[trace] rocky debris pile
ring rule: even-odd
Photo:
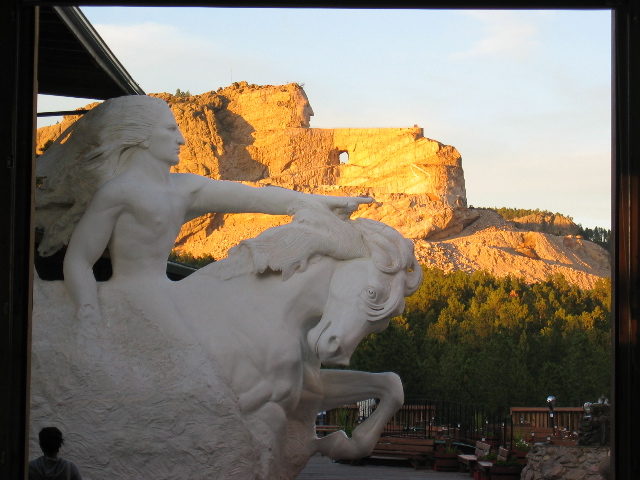
[[[559,446],[536,444],[532,448],[527,457],[527,464],[519,477],[523,480],[558,480],[569,479],[592,480],[603,480],[598,468],[600,463],[608,457],[609,447],[601,447]]]
[[[415,241],[417,256],[421,263],[449,272],[459,270],[471,273],[478,270],[485,270],[496,276],[514,275],[532,283],[543,280],[557,273],[563,274],[567,281],[582,288],[592,288],[599,278],[610,276],[609,252],[594,243],[573,236],[561,237],[543,233],[520,230],[493,211],[486,209],[475,209],[479,218],[454,236],[439,241],[427,241],[420,239]]]

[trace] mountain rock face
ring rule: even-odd
[[[372,195],[378,203],[360,211],[358,215],[381,220],[400,230],[403,235],[412,238],[442,237],[459,231],[474,218],[466,206],[466,195],[460,155],[455,148],[424,137],[422,128],[334,129],[315,129],[308,126],[313,113],[303,89],[297,84],[278,86],[257,86],[241,82],[224,89],[195,96],[179,97],[168,94],[155,95],[168,101],[186,140],[180,155],[181,161],[174,171],[195,173],[217,179],[240,181],[256,185],[272,185],[333,195]],[[234,233],[231,239],[226,224],[234,229],[240,222],[225,215],[211,215],[187,226],[182,232],[179,246],[196,254],[206,250],[218,257],[241,238]],[[66,117],[61,124],[38,130],[38,150],[49,140],[57,137],[76,117]],[[249,216],[253,225],[245,227],[256,233],[281,221],[261,216]]]
[[[547,234],[548,230],[533,227],[535,220],[523,218],[514,223],[480,209],[468,208],[460,153],[455,148],[425,137],[421,127],[319,129],[310,127],[311,107],[304,91],[299,85],[261,86],[239,83],[199,95],[183,97],[164,93],[156,95],[169,103],[186,140],[175,171],[195,173],[216,179],[240,181],[255,186],[274,185],[301,191],[333,195],[370,195],[376,202],[361,207],[353,216],[370,218],[386,223],[414,241],[421,261],[446,269],[486,269],[502,275],[512,273],[534,281],[560,271],[571,281],[585,287],[592,286],[599,277],[609,275],[608,253],[596,245],[568,235],[576,235],[570,226],[558,225],[557,233],[567,237],[563,238]],[[209,214],[186,224],[180,233],[176,247],[197,256],[208,252],[216,258],[225,257],[227,250],[245,238],[253,237],[269,227],[288,222],[290,218],[256,214],[231,215]],[[68,116],[59,124],[37,130],[37,152],[78,117]],[[541,219],[554,225],[555,219]]]

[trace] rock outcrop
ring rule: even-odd
[[[578,226],[568,217],[558,214],[535,213],[530,215],[511,219],[514,225],[521,229],[552,234],[552,235],[563,236],[571,235],[576,237],[580,232]]]
[[[596,245],[576,237],[575,225],[565,225],[559,218],[519,219],[510,223],[481,209],[468,208],[460,153],[455,148],[425,137],[420,127],[360,129],[356,128],[320,129],[310,127],[311,108],[305,92],[299,85],[259,86],[241,82],[208,93],[184,97],[164,93],[156,95],[169,103],[186,140],[176,171],[195,173],[216,179],[240,181],[256,186],[275,185],[302,191],[332,195],[370,195],[376,203],[361,206],[354,216],[367,217],[387,223],[415,242],[420,261],[446,269],[462,269],[470,271],[482,268],[499,275],[514,273],[532,281],[543,279],[549,274],[561,272],[572,282],[584,287],[592,286],[598,277],[610,275],[607,252]],[[207,253],[219,258],[242,239],[255,236],[270,227],[287,222],[288,218],[263,215],[230,215],[210,214],[186,224],[180,233],[175,247],[198,256]],[[59,124],[38,130],[37,150],[56,137],[77,117],[68,116]]]
[[[496,213],[488,209],[476,209],[478,219],[458,234],[448,238],[436,241],[415,240],[417,258],[423,264],[437,267],[445,271],[463,270],[471,273],[478,270],[485,270],[497,276],[512,275],[523,278],[530,282],[542,281],[554,274],[561,273],[569,283],[575,284],[583,288],[593,288],[598,279],[610,276],[609,254],[606,250],[594,243],[572,235],[558,236],[540,232],[519,229]]]

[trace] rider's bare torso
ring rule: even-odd
[[[116,280],[120,277],[133,277],[148,276],[153,277],[164,276],[166,269],[166,261],[174,245],[175,240],[181,228],[190,205],[189,195],[180,188],[181,182],[171,174],[169,186],[147,185],[130,185],[136,180],[125,175],[113,179],[114,185],[107,185],[119,199],[122,204],[122,210],[115,222],[109,245],[113,266],[113,279]]]

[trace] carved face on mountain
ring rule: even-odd
[[[301,116],[303,120],[303,127],[309,127],[310,125],[310,117],[314,115],[314,113],[310,104],[306,99],[305,97],[305,102],[302,106]]]
[[[295,100],[296,104],[297,114],[289,126],[294,127],[310,128],[310,117],[314,115],[313,109],[312,108],[305,93],[303,89],[298,89]]]

